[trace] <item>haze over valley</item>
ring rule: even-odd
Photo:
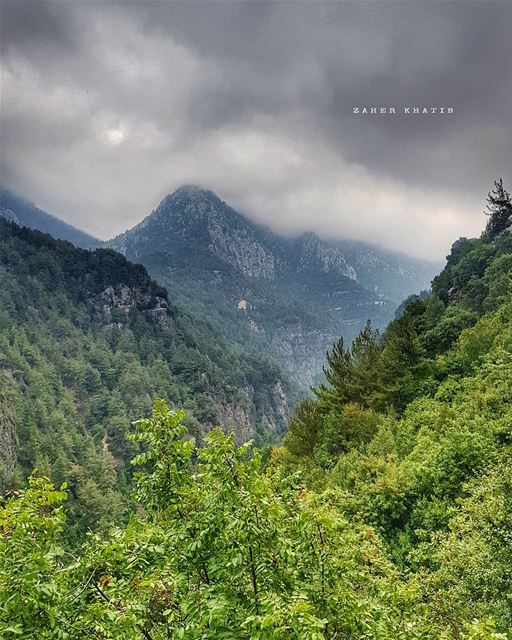
[[[349,343],[370,319],[376,328],[383,328],[393,316],[396,308],[407,296],[428,289],[437,265],[363,243],[350,241],[324,241],[311,231],[294,238],[280,236],[252,222],[232,208],[211,191],[195,186],[183,186],[162,200],[156,209],[133,228],[109,241],[105,245],[119,251],[134,263],[142,263],[153,277],[166,287],[173,302],[189,313],[211,325],[235,344],[257,352],[263,349],[304,392],[321,378],[324,355],[341,334]],[[100,246],[101,242],[67,225],[4,189],[2,193],[2,215],[26,225],[72,241],[86,248]]]
[[[499,0],[252,0],[124,1],[0,0],[0,640],[512,640],[512,199],[511,195],[512,3]]]

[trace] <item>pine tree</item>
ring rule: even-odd
[[[355,339],[351,347],[351,359],[354,369],[354,387],[352,400],[363,406],[369,407],[372,406],[373,396],[379,385],[380,363],[381,354],[380,335],[379,331],[372,328],[371,320],[368,320],[364,328]]]
[[[404,409],[406,405],[414,396],[425,360],[425,352],[422,346],[410,315],[405,315],[391,323],[386,331],[384,348],[381,355],[381,377],[382,389],[381,397],[382,407],[391,406],[400,411]]]
[[[343,339],[341,336],[336,343],[334,343],[332,351],[326,354],[327,365],[323,368],[325,377],[331,387],[321,384],[318,389],[312,389],[320,400],[326,407],[339,406],[352,399],[353,372],[354,368],[350,355],[350,351],[345,349]]]
[[[512,223],[512,204],[510,194],[505,190],[502,178],[494,181],[494,187],[487,197],[486,213],[489,217],[485,231],[485,235],[492,239],[496,237],[505,230],[511,227]]]
[[[334,344],[331,352],[326,354],[327,364],[324,368],[324,374],[330,388],[323,384],[317,389],[313,389],[324,409],[339,408],[347,402],[354,402],[365,407],[371,407],[374,395],[379,383],[379,365],[381,349],[379,331],[373,329],[370,321],[368,321],[349,349],[345,349],[342,337]]]
[[[287,449],[292,455],[300,457],[312,456],[314,452],[321,435],[322,427],[322,411],[317,402],[307,397],[299,403],[290,419],[287,433],[285,437],[284,443]]]

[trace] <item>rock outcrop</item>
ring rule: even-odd
[[[15,386],[11,376],[7,371],[0,371],[0,491],[3,491],[8,482],[16,464],[17,442],[16,428],[14,418],[14,412],[12,404],[12,396]]]
[[[121,312],[126,317],[132,309],[136,309],[151,320],[155,321],[163,328],[168,327],[168,316],[169,312],[167,300],[159,296],[155,296],[150,290],[119,284],[121,285],[107,287],[102,293],[100,297],[101,301],[101,308],[107,323],[115,323],[120,324],[118,315],[116,319],[116,312]]]
[[[20,220],[12,210],[4,207],[0,207],[0,217],[1,217],[11,222],[13,222],[19,225],[20,225]]]
[[[211,191],[188,185],[180,188],[163,199],[156,209],[138,225],[110,241],[107,245],[121,252],[130,260],[143,263],[151,274],[167,288],[172,298],[189,311],[210,323],[243,348],[255,349],[274,359],[305,389],[321,377],[325,352],[341,334],[350,342],[370,317],[376,326],[384,326],[392,317],[395,306],[407,295],[426,287],[417,274],[409,275],[404,260],[393,260],[384,252],[375,252],[367,245],[364,257],[348,259],[348,248],[335,241],[325,241],[310,231],[297,238],[284,238],[253,222],[236,211]],[[395,303],[385,298],[385,278],[379,277],[386,270],[404,284],[397,289]],[[366,284],[361,284],[359,271]],[[374,253],[375,264],[370,263]]]

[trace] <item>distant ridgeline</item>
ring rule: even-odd
[[[245,352],[264,354],[278,364],[304,392],[321,380],[324,354],[341,334],[348,342],[355,337],[368,319],[382,329],[392,317],[396,306],[409,295],[430,287],[431,278],[438,270],[437,265],[363,243],[347,240],[325,241],[309,231],[294,239],[284,238],[253,222],[236,211],[210,191],[194,186],[184,186],[162,200],[158,207],[138,225],[107,243],[133,262],[144,264],[150,274],[166,287],[173,302],[188,313],[207,322]],[[0,217],[74,243],[83,248],[95,248],[102,244],[98,240],[47,213],[20,197],[2,188],[0,194]]]
[[[56,238],[69,241],[79,247],[90,249],[101,246],[101,241],[52,215],[42,210],[32,203],[0,186],[0,217],[16,223],[21,226],[24,226],[44,232],[49,234]]]
[[[273,440],[283,432],[291,391],[276,366],[255,355],[241,354],[206,324],[192,319],[169,303],[166,291],[150,279],[142,265],[133,265],[118,253],[105,248],[90,252],[0,219],[0,464],[1,484],[19,484],[34,466],[58,482],[67,479],[84,527],[118,519],[125,506],[127,463],[135,450],[125,437],[131,422],[149,411],[156,396],[187,409],[187,426],[197,436],[217,424],[237,431],[239,439]]]
[[[310,231],[295,239],[284,238],[251,221],[236,211],[211,191],[194,186],[183,186],[162,200],[158,207],[138,225],[107,243],[135,262],[142,262],[151,274],[167,287],[173,300],[198,317],[206,319],[229,338],[244,346],[272,356],[305,389],[321,379],[324,354],[341,334],[349,342],[370,318],[376,326],[383,327],[392,317],[396,306],[408,295],[429,287],[431,278],[438,269],[435,265],[380,249],[360,242],[344,241],[324,241]]]

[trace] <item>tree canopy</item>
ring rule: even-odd
[[[19,379],[30,381],[25,387],[15,384],[16,398],[0,392],[1,427],[15,415],[21,416],[19,438],[30,443],[25,460],[41,463],[27,481],[12,485],[0,501],[0,638],[77,640],[84,638],[140,640],[180,639],[285,640],[393,639],[422,640],[512,640],[512,235],[507,231],[455,242],[444,269],[434,281],[431,295],[412,297],[382,335],[368,324],[350,347],[339,340],[327,356],[324,383],[296,407],[281,445],[259,448],[249,441],[239,447],[234,434],[214,428],[201,440],[185,412],[162,400],[155,401],[151,416],[134,422],[129,435],[113,417],[102,408],[115,400],[119,408],[134,401],[161,371],[160,384],[165,385],[169,371],[157,351],[170,345],[157,341],[139,316],[106,336],[94,328],[80,303],[77,313],[59,321],[59,311],[71,302],[57,293],[46,311],[56,327],[31,341],[45,323],[12,328],[0,346],[1,379],[9,384]],[[126,471],[122,508],[113,489],[115,462],[103,449],[102,423],[118,425],[118,438],[132,458],[133,471]],[[0,322],[12,316],[23,292],[17,292],[0,311]],[[85,411],[88,432],[67,429]],[[72,353],[76,363],[57,349],[57,335]],[[31,282],[32,297],[47,292],[39,280]],[[59,451],[50,463],[49,444]],[[21,413],[12,410],[11,402],[20,403]],[[88,330],[75,335],[77,325]]]

